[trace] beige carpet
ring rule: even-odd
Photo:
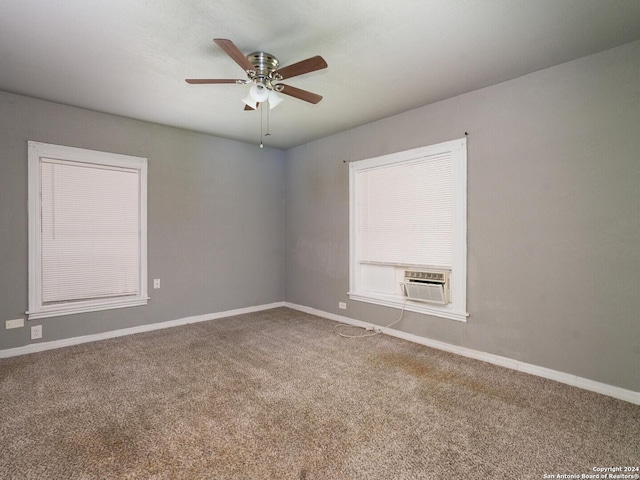
[[[640,465],[640,406],[546,380],[442,352],[386,336],[354,340],[339,337],[332,332],[334,322],[283,308],[2,360],[0,360],[0,478],[9,479],[331,479],[543,479],[545,474],[593,474],[593,467]]]

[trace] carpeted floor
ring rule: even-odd
[[[640,406],[386,336],[347,340],[332,333],[334,322],[284,308],[262,312],[0,360],[0,476],[4,479],[308,479],[541,479],[560,474],[594,474],[593,467],[640,466]]]

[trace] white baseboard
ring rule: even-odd
[[[243,308],[226,311],[189,317],[168,321],[115,330],[97,334],[75,337],[59,340],[35,343],[20,347],[0,350],[0,358],[5,358],[59,348],[118,337],[168,328],[201,322],[219,319],[232,316],[262,311],[284,306],[284,301],[256,306]]]
[[[640,392],[633,391],[591,380],[574,375],[542,367],[505,357],[458,346],[403,332],[398,330],[382,328],[382,333],[412,342],[478,360],[545,378],[626,401],[640,406]],[[284,306],[293,309],[346,324],[367,328],[381,327],[380,326],[300,305],[285,302]]]
[[[0,350],[0,358],[5,358],[75,345],[123,336],[218,319],[238,315],[262,311],[280,307],[286,307],[342,323],[367,328],[380,327],[378,325],[287,302],[276,302],[274,303],[189,317],[163,322],[121,329],[102,333],[46,342],[39,342],[20,347]],[[509,358],[454,345],[392,329],[381,328],[384,334],[452,353],[553,380],[573,386],[623,400],[640,406],[640,392],[624,389],[562,372],[530,364]]]

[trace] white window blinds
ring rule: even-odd
[[[147,176],[148,158],[28,141],[29,216],[29,318],[34,319],[143,305],[147,305]]]
[[[451,268],[452,262],[453,214],[452,156],[449,152],[408,161],[358,170],[355,185],[356,191],[357,253],[359,262],[410,265],[419,265]]]
[[[41,158],[41,199],[42,303],[76,301],[89,299],[138,295],[140,288],[140,189],[139,170],[71,162]]]

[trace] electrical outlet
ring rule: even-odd
[[[31,340],[40,339],[42,338],[42,325],[31,326]]]
[[[339,302],[338,306],[340,310],[341,309],[345,309],[345,311],[347,307],[345,302]]]
[[[10,320],[6,320],[5,325],[5,329],[10,329],[19,328],[24,326],[24,321],[23,317],[18,319]]]
[[[160,279],[154,279],[153,282],[153,288],[156,289],[160,289]]]

